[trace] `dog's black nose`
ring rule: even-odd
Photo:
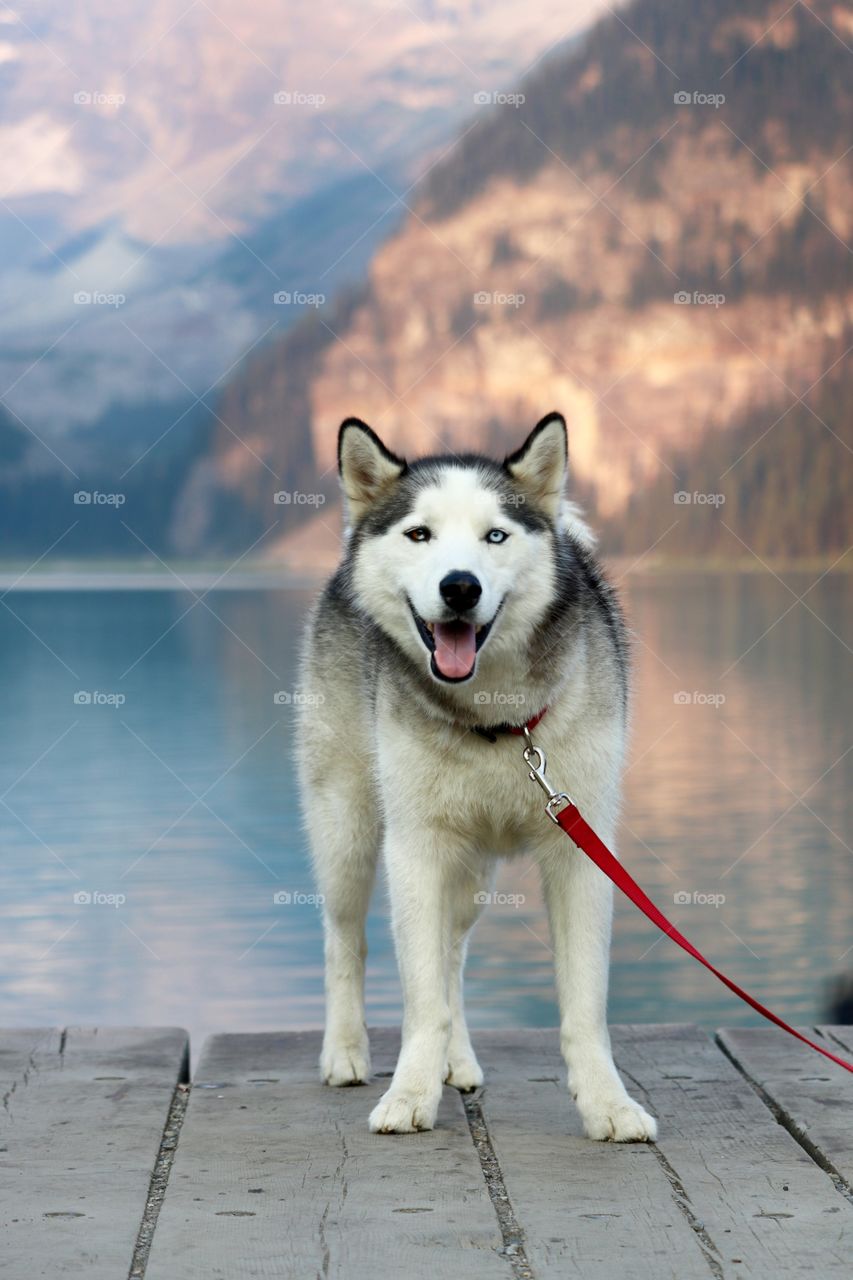
[[[463,571],[452,571],[443,578],[439,586],[440,594],[447,605],[458,613],[463,613],[474,608],[479,600],[482,593],[481,584],[473,574]]]

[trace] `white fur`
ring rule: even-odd
[[[558,520],[559,526],[571,535],[586,549],[592,551],[597,545],[597,537],[587,522],[579,505],[568,500],[564,500],[560,506]]]
[[[491,885],[497,859],[530,850],[539,862],[552,930],[563,1049],[570,1088],[590,1138],[629,1141],[655,1138],[655,1120],[628,1095],[614,1067],[605,1019],[612,903],[612,885],[545,816],[542,794],[528,779],[519,737],[503,736],[494,745],[434,712],[421,693],[401,701],[401,685],[387,672],[379,673],[375,709],[367,705],[360,675],[363,638],[355,625],[342,621],[333,651],[310,640],[304,671],[304,692],[324,695],[322,705],[304,702],[304,731],[299,738],[305,808],[319,888],[325,896],[327,1020],[321,1066],[324,1081],[337,1086],[368,1079],[369,1057],[364,1011],[364,920],[379,853],[383,853],[404,1002],[402,1049],[390,1087],[369,1116],[372,1131],[402,1133],[434,1127],[443,1081],[470,1090],[483,1078],[468,1036],[462,998],[462,971],[469,934],[482,908],[478,896]],[[542,672],[527,672],[518,657],[553,599],[555,572],[544,534],[523,529],[472,469],[447,467],[438,483],[421,493],[414,514],[360,547],[353,575],[359,606],[427,672],[430,660],[404,599],[408,596],[421,616],[431,621],[442,607],[437,585],[450,569],[474,572],[484,587],[474,620],[495,622],[469,682],[439,686],[467,723],[527,719],[547,704],[549,710],[534,734],[546,752],[551,783],[572,793],[585,817],[612,849],[615,836],[625,731],[621,702],[615,690],[603,687],[595,637],[583,635]],[[424,524],[434,532],[429,543],[412,543],[403,529]],[[483,536],[493,526],[512,530],[506,543],[486,544]],[[477,700],[483,693],[513,694],[520,702],[496,705]],[[578,530],[576,510],[561,513]]]

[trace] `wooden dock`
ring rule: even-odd
[[[774,1029],[723,1030],[715,1038],[693,1026],[614,1027],[615,1057],[631,1089],[660,1120],[657,1144],[619,1146],[586,1142],[566,1089],[556,1030],[481,1032],[473,1038],[487,1077],[485,1087],[466,1099],[448,1087],[435,1132],[401,1137],[371,1135],[365,1120],[394,1066],[397,1032],[373,1032],[374,1081],[364,1088],[332,1090],[317,1082],[318,1032],[214,1036],[204,1046],[192,1085],[187,1084],[188,1036],[176,1028],[0,1031],[0,1091],[3,1095],[0,1172],[0,1274],[7,1280],[78,1276],[93,1280],[242,1280],[249,1277],[358,1280],[564,1280],[756,1278],[845,1276],[853,1274],[853,1077]],[[836,1051],[853,1056],[853,1027],[816,1029]]]

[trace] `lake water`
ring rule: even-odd
[[[0,950],[0,1021],[5,1025],[87,1023],[180,1024],[190,1029],[195,1050],[211,1031],[315,1027],[322,1019],[322,951],[320,914],[301,897],[312,890],[294,788],[292,708],[274,694],[294,690],[295,647],[312,588],[216,590],[199,603],[184,590],[32,590],[9,593],[0,608],[2,741],[0,748],[0,833],[3,845]],[[620,853],[641,883],[697,945],[758,997],[795,1024],[820,1019],[826,977],[853,968],[853,858],[848,844],[850,783],[849,576],[813,575],[630,576],[622,585],[636,637],[636,698]],[[556,1023],[547,925],[535,872],[522,860],[503,866],[497,887],[525,901],[488,909],[475,935],[468,971],[468,1003],[472,1027]],[[710,1026],[756,1022],[752,1013],[622,900],[616,906],[610,1021],[695,1021]],[[374,1024],[399,1021],[400,998],[383,890],[378,885],[369,922],[368,1011]]]

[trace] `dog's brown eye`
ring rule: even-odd
[[[497,528],[493,528],[486,534],[485,539],[488,543],[495,544],[503,543],[510,536],[508,532]]]
[[[419,526],[412,529],[405,531],[405,536],[410,540],[414,542],[426,542],[430,540],[432,535],[430,529],[425,526]]]

